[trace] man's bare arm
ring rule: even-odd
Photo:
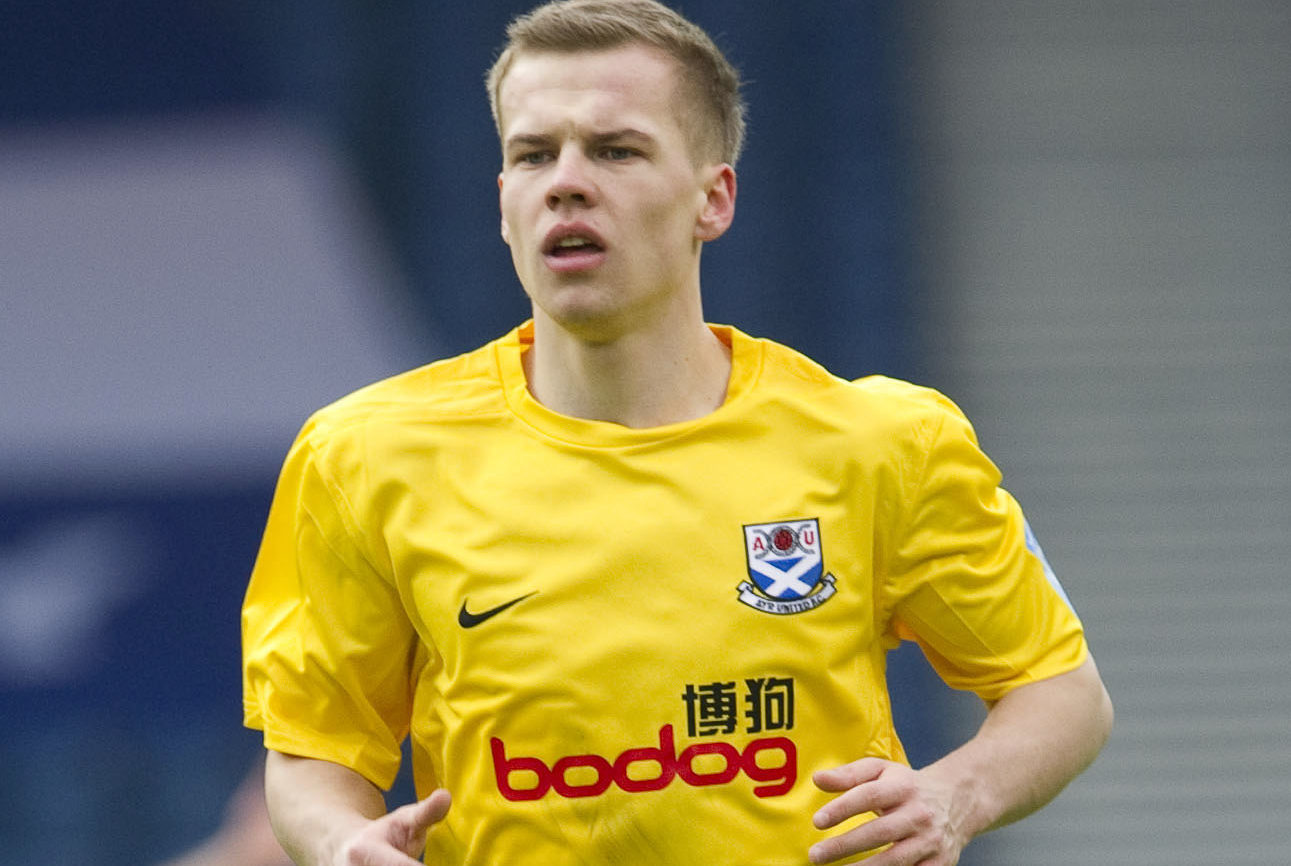
[[[992,706],[977,734],[967,743],[921,771],[877,758],[868,758],[814,774],[815,783],[824,790],[841,794],[818,812],[813,822],[825,830],[864,812],[874,812],[880,817],[812,846],[812,863],[825,863],[890,844],[890,848],[867,862],[867,866],[904,866],[921,863],[949,866],[956,863],[962,849],[974,836],[1024,817],[1045,805],[1094,760],[1110,733],[1114,711],[1092,658],[1075,671],[1016,688]]]
[[[357,772],[333,763],[270,751],[266,765],[266,799],[274,830],[281,845],[299,866],[348,866],[353,863],[368,866],[421,866],[417,858],[424,848],[426,831],[446,815],[450,804],[448,792],[441,789],[420,802],[401,807],[387,814],[384,799],[380,791]]]

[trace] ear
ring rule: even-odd
[[[509,228],[504,215],[500,221],[500,233],[503,240],[506,244],[510,245],[509,232]],[[499,200],[503,183],[503,175],[499,173],[497,180],[499,190]],[[501,202],[499,201],[499,208],[501,212]]]
[[[702,170],[707,174],[705,186],[705,200],[696,222],[695,231],[695,238],[705,242],[715,240],[727,231],[733,220],[737,188],[736,171],[728,164],[723,163]]]

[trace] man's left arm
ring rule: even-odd
[[[989,830],[1016,821],[1044,806],[1093,761],[1110,735],[1113,713],[1111,702],[1092,657],[1075,670],[1015,688],[992,705],[983,724],[973,738],[938,761],[917,771],[902,764],[871,757],[813,774],[813,780],[822,790],[841,794],[815,813],[814,825],[823,831],[869,811],[878,817],[811,847],[811,863],[828,863],[890,844],[888,849],[865,861],[867,866],[953,866],[968,841]]]

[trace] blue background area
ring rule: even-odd
[[[110,516],[119,532],[130,533],[149,548],[136,575],[140,590],[105,614],[103,623],[83,638],[94,643],[93,656],[70,681],[11,684],[0,695],[0,863],[138,863],[182,849],[215,829],[226,797],[249,770],[260,748],[255,734],[241,730],[238,607],[272,492],[272,479],[267,484],[234,488],[207,487],[189,490],[139,488],[89,496],[42,496],[0,502],[0,551],[17,546],[49,526]]]
[[[505,331],[528,314],[496,226],[497,145],[481,82],[507,20],[529,3],[194,2],[190,0],[47,0],[10,8],[0,31],[0,122],[11,128],[252,108],[315,117],[335,138],[372,203],[429,341],[444,354],[466,350]],[[108,614],[97,657],[71,681],[15,683],[0,687],[0,863],[89,862],[102,866],[156,861],[189,846],[215,828],[224,801],[259,753],[255,735],[240,729],[238,609],[275,480],[268,474],[259,480],[146,482],[80,493],[64,479],[0,498],[0,556],[48,525],[108,513],[147,543],[138,592]],[[745,75],[751,109],[749,142],[740,169],[739,215],[730,234],[704,251],[708,318],[792,344],[849,378],[873,371],[920,379],[907,164],[898,73],[905,48],[895,2],[783,4],[764,0],[694,0],[684,10],[716,37]],[[945,748],[935,692],[917,656],[903,650],[893,662],[900,722],[917,763]]]

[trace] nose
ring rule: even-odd
[[[550,178],[550,183],[547,194],[547,203],[551,210],[570,205],[587,207],[594,204],[596,195],[594,183],[590,177],[588,161],[576,148],[566,147],[559,153]]]

